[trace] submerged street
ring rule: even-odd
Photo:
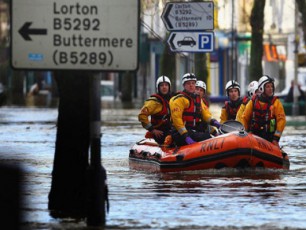
[[[306,118],[290,119],[281,140],[280,144],[289,155],[290,163],[290,171],[267,170],[255,171],[241,171],[228,169],[181,173],[155,174],[131,170],[129,166],[128,156],[130,147],[137,141],[143,138],[145,131],[137,120],[138,109],[102,109],[102,164],[107,171],[109,191],[110,209],[106,222],[106,229],[244,229],[306,229],[306,185],[305,181],[306,173],[306,145],[305,141],[306,133]],[[87,229],[85,220],[76,221],[71,219],[54,219],[50,217],[48,209],[48,196],[51,184],[51,175],[55,150],[57,109],[30,108],[20,107],[0,107],[0,163],[18,165],[22,168],[24,175],[22,183],[22,229]],[[294,119],[296,126],[289,126]]]

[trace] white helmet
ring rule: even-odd
[[[204,81],[198,80],[196,83],[196,87],[200,87],[200,88],[204,89],[205,93],[206,91],[206,85]]]
[[[273,83],[273,88],[275,88],[274,83],[274,79],[268,76],[269,75],[264,75],[259,79],[258,84],[258,88],[261,93],[265,92],[264,91],[264,86],[268,83]]]
[[[258,91],[258,82],[256,81],[252,81],[248,86],[248,96],[251,97],[254,95],[255,95],[256,91],[257,89]]]
[[[166,76],[161,76],[157,79],[156,84],[156,91],[159,92],[159,84],[165,82],[169,84],[169,90],[170,92],[171,83],[170,79]]]
[[[232,89],[236,89],[234,88],[238,89],[239,93],[239,97],[240,95],[240,85],[237,81],[233,80],[229,80],[231,81],[228,81],[225,88],[227,96],[229,96],[229,90]]]
[[[193,81],[197,81],[197,80],[196,76],[192,73],[187,73],[183,75],[182,80],[182,84],[183,86],[185,82],[193,80]]]

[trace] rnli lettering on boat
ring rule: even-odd
[[[215,150],[219,150],[223,148],[224,140],[226,139],[222,138],[224,139],[219,139],[208,141],[202,144],[200,151],[201,152],[211,151]]]
[[[258,144],[259,148],[264,149],[269,151],[273,151],[272,145],[269,141],[269,143],[267,143],[257,138],[255,138]]]

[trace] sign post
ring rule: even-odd
[[[12,51],[11,62],[13,68],[18,69],[46,69],[51,70],[55,69],[70,70],[74,69],[85,70],[108,70],[112,71],[131,70],[136,70],[138,67],[139,12],[140,8],[139,0],[94,0],[88,1],[66,0],[12,0],[11,47]]]
[[[87,214],[87,226],[105,226],[106,215],[105,214],[105,201],[108,205],[107,183],[106,185],[107,177],[105,168],[101,164],[101,124],[101,116],[100,85],[101,77],[100,73],[90,77],[90,86],[91,90],[90,95],[90,164],[88,170],[88,201],[87,205],[88,209]]]
[[[14,69],[35,70],[59,70],[135,71],[138,67],[139,28],[140,0],[92,0],[88,1],[72,0],[11,0],[11,64]],[[90,161],[88,184],[87,222],[88,226],[105,226],[105,200],[107,203],[107,196],[106,173],[101,164],[101,126],[100,75],[95,75],[90,81]]]

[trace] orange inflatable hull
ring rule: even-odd
[[[152,139],[145,139],[137,143],[130,149],[129,160],[129,164],[132,169],[159,172],[171,172],[197,170],[228,168],[259,168],[282,169],[289,169],[289,162],[288,155],[276,146],[266,140],[243,131],[224,134],[201,142],[195,143],[191,145],[170,148],[165,146],[160,146]]]

